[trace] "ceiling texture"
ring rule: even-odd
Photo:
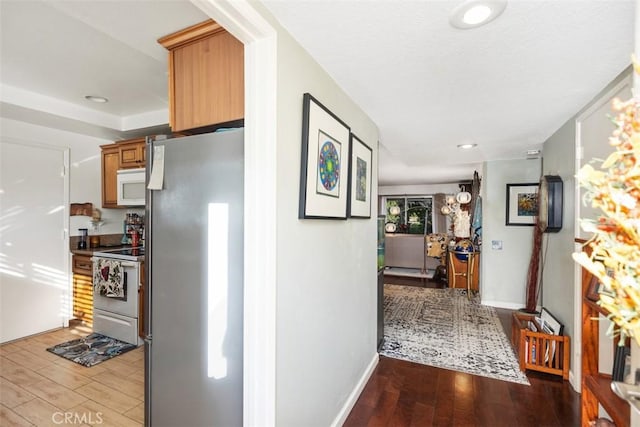
[[[463,0],[422,1],[392,0],[328,0],[322,1],[266,0],[266,7],[378,126],[380,133],[380,184],[428,184],[468,180],[484,161],[526,158],[526,150],[541,149],[543,142],[628,66],[633,49],[635,4],[634,0],[510,0],[502,15],[483,27],[463,30],[450,26],[449,15]],[[0,108],[6,117],[112,139],[137,136],[165,126],[167,122],[167,52],[155,41],[160,37],[208,18],[189,1],[147,0],[111,1],[26,1],[0,0]],[[87,102],[84,95],[100,95],[109,98],[107,105]],[[478,144],[472,150],[460,150],[457,145],[469,143]]]

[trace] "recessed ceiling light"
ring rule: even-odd
[[[461,144],[457,145],[458,148],[463,149],[469,149],[473,148],[477,146],[477,144],[473,143],[469,143],[465,144]]]
[[[107,103],[108,101],[108,99],[104,97],[101,96],[87,95],[86,94],[85,99],[86,99],[93,102],[100,103]]]
[[[485,5],[480,4],[472,7],[465,12],[463,16],[463,22],[470,25],[476,25],[486,21],[491,14],[491,9]]]
[[[456,28],[467,29],[478,27],[492,21],[502,13],[506,7],[507,0],[467,0],[454,8],[450,16],[450,24]]]

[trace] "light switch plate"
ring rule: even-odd
[[[502,250],[503,246],[503,241],[501,240],[492,240],[491,242],[491,246],[492,250]]]

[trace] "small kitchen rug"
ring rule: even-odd
[[[90,367],[117,356],[125,353],[136,348],[136,346],[98,333],[92,333],[86,337],[65,342],[46,349],[47,351],[82,365],[86,367]]]

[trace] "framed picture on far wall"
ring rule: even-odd
[[[527,183],[523,184],[506,184],[506,226],[530,226],[534,225],[538,214],[538,197],[539,183]]]
[[[349,148],[350,128],[340,119],[311,95],[306,92],[303,97],[303,122],[299,214],[300,219],[312,218],[321,219],[347,219],[347,211],[349,170]]]
[[[371,218],[371,197],[372,175],[372,149],[353,134],[351,134],[350,155],[350,167],[348,207],[348,212],[350,217],[359,218]]]

